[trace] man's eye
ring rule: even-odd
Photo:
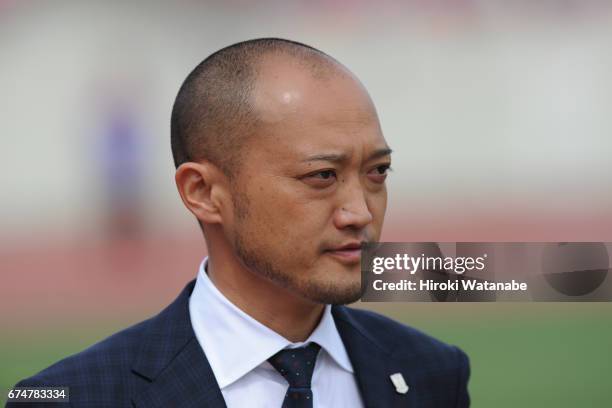
[[[327,180],[333,177],[334,179],[336,176],[336,175],[335,171],[331,170],[325,170],[320,172],[319,172],[312,175],[310,177],[318,178],[320,179]]]
[[[391,169],[390,165],[386,164],[384,164],[376,167],[368,173],[368,177],[375,182],[380,183],[384,182],[388,173]]]
[[[303,178],[303,181],[315,188],[326,188],[334,184],[337,178],[336,170],[322,170],[308,175]]]
[[[390,165],[383,165],[376,167],[376,169],[375,169],[378,173],[378,174],[382,175],[386,175],[390,169]]]

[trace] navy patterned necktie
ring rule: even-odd
[[[268,360],[273,367],[287,380],[289,386],[282,404],[282,408],[313,408],[313,396],[311,388],[311,380],[320,346],[315,343],[311,343],[305,347],[281,350]]]

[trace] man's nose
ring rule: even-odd
[[[334,217],[334,223],[337,229],[342,229],[347,228],[362,229],[372,222],[373,217],[368,206],[367,200],[363,190],[360,188],[352,188],[350,192],[338,207],[335,212]]]

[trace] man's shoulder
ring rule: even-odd
[[[127,378],[134,378],[129,374],[136,368],[156,370],[160,364],[165,364],[193,335],[188,314],[188,300],[195,282],[191,280],[173,302],[156,315],[120,331],[78,353],[65,358],[17,384],[32,385],[81,386],[91,388],[127,383]]]
[[[90,382],[96,379],[113,378],[118,378],[117,374],[123,372],[129,372],[135,356],[143,339],[145,330],[150,319],[148,319],[115,333],[82,351],[62,359],[34,375],[19,382],[16,386],[75,386],[85,381]],[[82,375],[87,372],[87,376]]]
[[[70,403],[76,406],[116,407],[131,406],[130,398],[140,393],[160,371],[164,369],[183,348],[194,338],[188,313],[188,300],[195,281],[191,281],[173,302],[155,316],[120,331],[78,353],[65,358],[30,377],[19,382],[16,386],[62,386],[69,387]]]
[[[444,357],[450,357],[454,361],[466,359],[465,353],[456,346],[448,344],[420,330],[397,321],[376,312],[352,307],[343,307],[344,313],[340,314],[338,318],[343,319],[353,326],[361,335],[369,338],[395,357],[400,358],[430,358],[438,360],[441,358],[445,361],[449,361]]]
[[[468,407],[470,402],[467,386],[470,374],[470,366],[468,356],[456,346],[450,345],[423,332],[375,312],[342,306],[332,308],[340,333],[344,335],[345,343],[350,345],[355,353],[362,355],[358,360],[361,369],[367,371],[378,365],[379,371],[383,368],[392,372],[403,373],[410,386],[419,391],[411,393],[417,406],[439,406]],[[425,390],[437,390],[433,392]]]

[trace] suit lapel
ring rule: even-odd
[[[410,391],[406,394],[401,394],[397,392],[390,378],[391,374],[401,373],[409,384],[409,378],[405,370],[405,365],[393,358],[390,351],[377,341],[374,335],[352,317],[349,309],[343,306],[332,306],[332,312],[339,332],[353,366],[358,385],[362,398],[365,407],[405,407],[410,399]]]
[[[195,284],[194,279],[186,287],[175,301],[159,314],[146,322],[145,337],[139,354],[132,368],[133,373],[146,381],[145,386],[131,399],[136,407],[158,408],[171,406],[178,408],[198,407],[207,408],[227,408],[211,368],[194,334],[189,316],[188,301]],[[406,406],[412,393],[401,394],[396,391],[390,379],[390,375],[401,372],[410,386],[410,379],[405,371],[406,363],[393,358],[391,350],[376,340],[376,336],[354,318],[349,309],[343,306],[332,306],[332,312],[336,325],[355,371],[357,382],[365,407],[385,407]]]
[[[226,407],[222,394],[209,364],[194,334],[189,317],[188,300],[196,281],[191,281],[174,302],[158,315],[148,321],[143,345],[132,369],[135,374],[148,381],[143,390],[131,399],[137,407],[158,408],[171,406],[178,408],[196,407],[221,408]]]

